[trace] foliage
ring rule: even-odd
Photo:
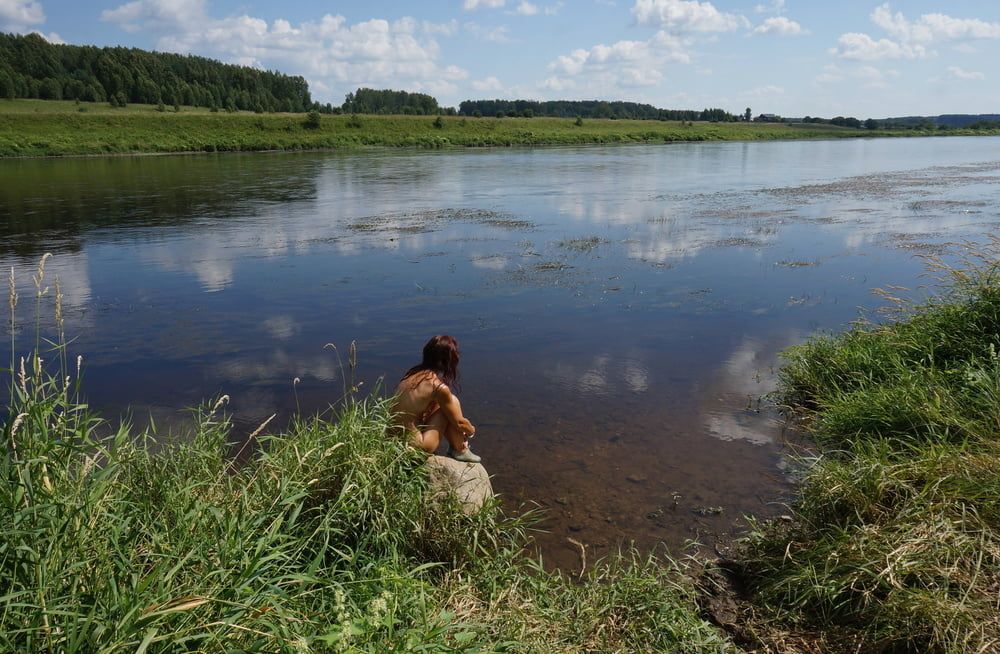
[[[460,103],[458,111],[463,115],[508,116],[521,116],[528,117],[537,116],[571,118],[578,116],[586,118],[600,118],[683,121],[687,120],[728,122],[737,121],[737,117],[721,109],[705,109],[701,111],[659,109],[651,105],[631,102],[583,101],[559,100],[555,101],[507,100],[496,99],[492,100],[467,100]]]
[[[294,77],[248,67],[225,64],[202,57],[145,51],[133,48],[78,46],[49,43],[38,34],[18,35],[0,33],[0,95],[10,98],[77,99],[88,102],[116,101],[120,107],[128,103],[154,104],[158,103],[208,107],[231,105],[238,110],[283,111],[300,112],[312,105],[307,83],[302,77]]]
[[[826,451],[806,475],[792,523],[762,527],[749,541],[742,562],[744,576],[754,590],[758,616],[768,616],[770,632],[806,629],[822,634],[827,650],[953,652],[985,651],[1000,640],[1000,616],[995,607],[1000,582],[1000,241],[996,241],[966,267],[949,270],[950,286],[940,298],[910,309],[902,318],[886,324],[859,324],[841,336],[818,338],[790,350],[781,377],[784,402],[808,416],[811,432]]]
[[[438,101],[430,95],[419,93],[412,93],[387,89],[379,90],[368,88],[359,88],[355,92],[347,94],[341,109],[346,113],[381,114],[421,115],[433,115],[439,112]]]
[[[321,120],[321,116],[319,112],[315,110],[310,110],[302,124],[308,129],[318,129],[322,126]]]

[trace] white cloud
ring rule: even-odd
[[[279,18],[272,22],[246,15],[215,18],[207,14],[205,0],[134,0],[102,13],[102,19],[131,31],[149,31],[159,36],[155,46],[162,50],[216,57],[226,61],[262,67],[273,67],[306,77],[314,90],[330,90],[325,99],[332,99],[333,88],[344,94],[359,86],[392,86],[414,91],[449,94],[458,91],[454,83],[469,76],[463,68],[440,63],[440,50],[434,36],[455,34],[458,22],[437,24],[406,17],[393,22],[377,19],[350,24],[344,16],[325,15],[321,19],[294,24]]]
[[[636,0],[631,12],[639,25],[655,26],[673,32],[721,32],[732,31],[748,25],[747,19],[740,15],[721,12],[710,2],[700,2],[696,0]]]
[[[917,59],[926,57],[928,53],[924,45],[901,43],[883,38],[876,41],[868,35],[863,33],[846,33],[839,37],[837,47],[830,52],[841,58],[852,60],[867,61],[883,59]]]
[[[810,33],[797,22],[781,16],[767,18],[753,30],[753,34],[768,35],[789,36],[804,35]]]
[[[958,46],[967,45],[966,41],[984,39],[1000,39],[1000,22],[987,22],[977,18],[956,18],[940,13],[922,14],[918,20],[908,20],[901,11],[893,13],[889,2],[876,7],[870,15],[872,22],[887,33],[890,38],[875,39],[864,33],[848,33],[840,36],[837,47],[831,51],[842,58],[860,60],[893,59],[913,59],[924,58],[932,54],[925,46],[942,41],[963,41]]]
[[[483,26],[474,22],[466,22],[463,27],[472,35],[479,39],[495,43],[505,43],[509,42],[508,29],[506,26],[490,27]]]
[[[483,8],[493,9],[503,7],[505,4],[505,0],[464,0],[463,8],[468,11]]]
[[[489,76],[481,80],[474,80],[471,82],[471,86],[474,90],[482,92],[489,91],[501,91],[504,89],[503,85],[497,77],[493,76]]]
[[[755,13],[772,13],[781,14],[785,9],[786,0],[773,0],[768,4],[757,4],[754,8]]]
[[[978,19],[961,19],[938,13],[925,14],[915,21],[910,21],[900,12],[892,13],[889,2],[874,9],[871,15],[872,21],[893,37],[904,42],[923,43],[928,44],[936,41],[947,40],[980,39],[1000,39],[1000,23],[991,23]]]
[[[45,23],[46,17],[41,3],[33,0],[0,0],[0,25],[5,30],[20,32],[25,30],[30,26]]]
[[[686,47],[686,42],[675,36],[661,31],[646,41],[622,40],[609,45],[599,44],[588,49],[580,48],[558,57],[549,64],[548,69],[555,74],[542,82],[540,89],[552,91],[585,88],[598,95],[608,96],[617,90],[660,85],[663,80],[662,68],[668,64],[677,63],[686,64],[692,62]]]
[[[526,0],[522,0],[516,8],[514,13],[527,16],[535,15],[539,13],[539,6]]]
[[[947,69],[949,78],[965,81],[976,81],[985,79],[985,75],[981,72],[973,71],[968,71],[956,66],[952,66]]]

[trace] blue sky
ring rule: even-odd
[[[317,99],[339,104],[347,92],[361,86],[430,92],[447,106],[469,98],[624,99],[673,108],[722,107],[737,113],[745,108],[789,116],[855,115],[861,118],[940,113],[1000,113],[1000,89],[989,61],[1000,61],[1000,2],[898,0],[894,2],[843,0],[837,3],[797,0],[445,0],[432,2],[288,0],[284,3],[228,0],[0,0],[0,30],[41,33],[51,40],[78,44],[123,45],[196,54],[305,76]]]

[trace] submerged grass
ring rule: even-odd
[[[263,436],[255,454],[239,467],[229,457],[231,434],[223,398],[196,411],[193,439],[155,443],[154,432],[132,433],[126,425],[113,427],[94,416],[79,400],[79,367],[67,370],[64,345],[57,345],[51,373],[36,355],[11,364],[0,471],[0,651],[61,652],[501,652],[726,652],[732,646],[696,614],[692,589],[670,559],[628,555],[598,564],[580,579],[547,570],[524,553],[526,524],[491,505],[470,516],[450,500],[428,502],[422,455],[387,435],[388,404],[375,400],[346,402],[333,420],[299,419],[285,433]],[[42,268],[36,286],[39,306],[48,301]]]
[[[987,652],[1000,646],[1000,240],[968,266],[949,270],[949,289],[930,303],[911,308],[888,324],[859,324],[841,336],[818,338],[790,350],[780,377],[785,403],[803,414],[823,453],[806,474],[792,523],[763,525],[750,537],[738,566],[754,597],[750,629],[758,643],[774,651],[813,651],[932,652]]]

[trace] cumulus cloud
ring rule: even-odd
[[[910,21],[900,12],[893,13],[888,2],[874,9],[871,15],[872,21],[894,38],[906,42],[929,44],[936,41],[947,40],[992,39],[1000,39],[1000,23],[991,23],[978,19],[961,19],[938,13],[925,14],[915,21]]]
[[[721,12],[710,2],[701,2],[697,0],[636,0],[631,12],[639,25],[654,26],[672,32],[722,32],[733,31],[748,25],[747,19],[741,15]]]
[[[207,14],[205,0],[134,0],[115,8],[104,11],[101,18],[130,31],[147,31],[158,35],[156,47],[162,50],[185,53],[192,52],[246,65],[277,68],[305,76],[315,90],[345,92],[359,86],[395,86],[414,91],[448,94],[458,91],[454,82],[469,76],[463,68],[440,63],[440,49],[434,37],[453,35],[458,28],[458,22],[437,24],[406,17],[392,22],[380,18],[350,24],[344,16],[327,14],[320,19],[293,24],[283,19],[269,21],[247,15],[216,18]]]
[[[960,41],[961,45],[971,40],[990,39],[1000,39],[1000,23],[983,21],[977,18],[956,18],[940,13],[923,14],[917,20],[910,20],[901,12],[893,12],[889,3],[884,3],[872,11],[870,18],[875,25],[885,31],[890,38],[875,39],[865,33],[849,33],[841,35],[832,53],[846,59],[864,60],[887,59],[918,59],[934,54],[926,48],[935,42]]]
[[[45,23],[46,17],[41,3],[33,0],[0,0],[0,25],[5,30],[16,32],[21,32],[32,26]]]
[[[973,71],[968,71],[956,66],[950,66],[947,70],[949,78],[965,81],[976,81],[985,79],[985,75],[981,72]]]
[[[793,36],[809,34],[799,23],[782,16],[768,18],[765,20],[753,30],[753,34],[764,35]]]
[[[839,37],[837,46],[831,51],[841,58],[850,60],[869,61],[883,59],[917,59],[926,57],[928,53],[924,45],[916,44],[901,43],[884,38],[876,40],[864,33],[846,33]]]
[[[549,70],[556,74],[544,82],[544,88],[557,91],[575,87],[577,82],[570,83],[568,79],[582,77],[588,82],[606,90],[658,85],[664,77],[658,69],[669,63],[690,63],[690,58],[681,39],[661,31],[652,38],[644,41],[622,40],[609,45],[599,44],[587,49],[577,49],[558,57],[549,64]]]

